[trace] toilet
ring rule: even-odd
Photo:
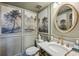
[[[38,54],[39,50],[40,49],[34,46],[31,47],[27,48],[26,51],[26,55],[30,56],[34,56]]]

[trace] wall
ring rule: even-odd
[[[41,17],[48,14],[46,14],[46,9],[50,10],[48,12],[49,24],[48,23],[50,30],[49,28],[49,33],[51,30],[51,33],[50,34],[58,38],[59,37],[63,36],[65,40],[74,41],[77,39],[79,39],[79,20],[78,18],[77,24],[74,29],[70,32],[66,33],[62,33],[57,30],[54,23],[56,16],[55,16],[57,12],[59,7],[64,4],[71,4],[79,13],[79,6],[78,8],[79,4],[79,3],[76,2],[72,3],[74,2],[69,3],[71,2],[67,3],[69,2],[66,3],[62,2],[64,3],[55,4],[55,7],[53,3],[47,7],[47,8],[43,10],[39,13],[39,17]],[[51,27],[50,28],[50,26],[51,26]]]
[[[51,15],[50,11],[51,7],[50,5],[48,6],[46,6],[48,7],[44,9],[38,13],[38,22],[40,18],[40,24],[39,25],[43,24],[42,23],[42,19],[45,17],[49,18],[48,19],[48,33],[45,32],[41,33],[42,35],[47,34],[46,36],[51,34],[51,23],[50,16],[51,18],[50,13]],[[50,36],[48,36],[49,39],[47,40],[50,40]],[[46,39],[47,39],[47,38],[46,37]]]
[[[56,15],[56,13],[59,7],[64,4],[70,4],[73,5],[74,8],[79,12],[79,7],[78,7],[79,6],[79,3],[76,2],[74,3],[72,2],[72,3],[61,3],[57,5],[54,7],[53,4],[51,5],[51,20],[52,22],[51,22],[51,34],[58,37],[61,37],[62,36],[65,37],[66,40],[75,41],[75,39],[78,39],[79,38],[79,21],[78,21],[78,23],[77,23],[76,27],[71,32],[68,32],[68,33],[62,33],[58,31],[57,29],[55,28],[54,21],[55,20],[55,15]],[[78,20],[79,20],[79,19]],[[66,38],[67,38],[67,39]]]
[[[35,22],[32,20],[31,19],[28,23],[27,18],[28,17],[34,16],[32,17],[34,18],[38,15],[36,13],[25,9],[24,15],[25,14],[27,16],[23,17],[23,40],[24,38],[23,45],[24,46],[23,49],[25,49],[34,45],[35,43],[35,41],[37,37],[36,33],[37,35],[37,21]],[[24,29],[28,29],[26,28],[29,27],[35,29],[35,31],[32,31],[28,32],[30,31],[25,31]],[[26,25],[24,24],[26,21]],[[36,18],[36,20],[37,20],[37,19]],[[28,26],[28,25],[29,25],[30,26]],[[32,25],[32,26],[31,27],[31,25]]]
[[[33,46],[36,38],[37,38],[36,35],[36,30],[32,32],[26,32],[23,30],[27,27],[25,26],[24,25],[24,21],[25,19],[23,17],[22,15],[22,20],[21,24],[22,26],[22,31],[23,32],[19,33],[15,34],[17,33],[11,34],[12,33],[8,34],[1,34],[1,31],[0,34],[0,55],[7,55],[9,56],[12,55],[10,56],[15,55],[23,51],[27,48]],[[30,16],[30,15],[37,16],[37,13],[35,12],[30,11],[25,9],[20,8],[19,8],[15,6],[8,5],[6,4],[0,3],[0,7],[2,5],[7,6],[12,8],[21,9],[22,10],[22,14],[23,15],[24,11],[25,10],[28,12],[27,15]],[[1,28],[1,20],[0,22],[0,28]],[[1,13],[0,16],[1,18]],[[0,9],[1,10],[1,7]],[[0,12],[1,12],[2,11],[0,11]],[[36,26],[36,25],[35,24],[35,26]],[[1,30],[1,29],[0,29],[0,30]]]

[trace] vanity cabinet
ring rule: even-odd
[[[47,52],[40,48],[39,55],[40,56],[50,56]]]
[[[47,52],[40,48],[39,55],[40,56],[50,56]],[[79,52],[74,51],[72,50],[71,52],[66,55],[67,56],[79,56]]]

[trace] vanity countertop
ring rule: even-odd
[[[68,56],[79,56],[79,52],[75,51],[72,50],[69,54],[66,55]]]
[[[52,44],[54,45],[51,45],[52,46],[51,47],[48,45],[49,43],[47,42],[41,42],[43,43],[38,43],[38,46],[44,50],[45,51],[52,56],[63,56],[69,51],[71,51],[71,49],[69,49],[65,48],[60,45],[58,45],[54,42],[50,42],[50,43],[51,44]]]

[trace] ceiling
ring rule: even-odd
[[[26,9],[27,9],[37,12],[43,9],[51,3],[52,2],[4,2],[4,3],[12,5]]]

